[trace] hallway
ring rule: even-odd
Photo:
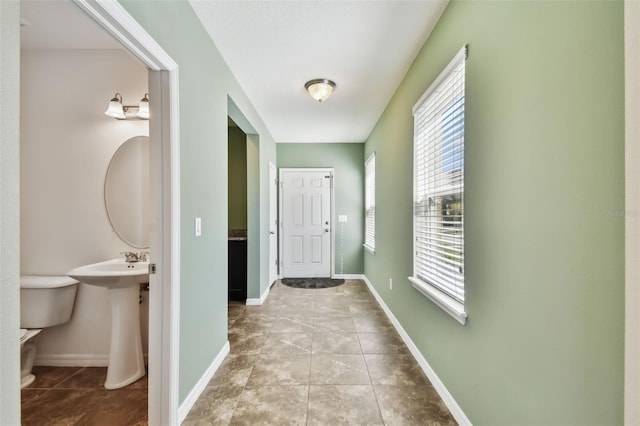
[[[229,305],[229,341],[232,350],[184,421],[184,425],[266,424],[271,425],[295,424],[302,425],[346,424],[393,425],[429,424],[434,425],[455,424],[455,421],[367,287],[361,280],[348,280],[343,285],[327,289],[311,290],[290,288],[276,282],[263,306]]]

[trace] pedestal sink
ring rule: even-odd
[[[108,389],[116,389],[129,385],[145,375],[145,370],[142,347],[139,314],[139,284],[148,282],[148,262],[127,262],[122,259],[115,259],[83,266],[70,270],[67,275],[81,282],[109,289],[112,311],[110,352],[107,376],[104,387]]]

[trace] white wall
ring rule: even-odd
[[[18,157],[19,145],[18,141],[19,73],[19,23],[20,11],[19,2],[9,1],[0,1],[0,190],[0,425],[20,424],[20,388],[19,369],[20,365],[18,323],[19,314],[18,301],[19,297],[18,242],[18,229],[19,219],[18,200],[19,182]]]
[[[21,59],[21,173],[21,274],[62,275],[74,267],[118,257],[120,252],[132,250],[112,230],[107,217],[103,199],[104,178],[110,159],[120,145],[131,136],[148,135],[148,121],[120,121],[103,115],[109,100],[117,92],[122,94],[125,104],[135,105],[148,90],[147,69],[124,51],[106,50],[63,50],[59,51],[23,51]],[[80,284],[73,316],[68,324],[46,329],[37,338],[38,364],[106,365],[110,339],[110,305],[106,289]],[[141,310],[143,338],[146,352],[148,307],[146,298]]]

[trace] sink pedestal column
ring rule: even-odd
[[[136,284],[108,289],[111,300],[111,336],[109,362],[106,381],[104,386],[108,389],[116,389],[129,385],[145,375],[145,370],[140,329],[139,304],[140,284]]]

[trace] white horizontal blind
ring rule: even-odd
[[[465,95],[465,66],[466,46],[458,54],[423,96],[414,109],[414,236],[415,240],[414,277],[438,289],[459,302],[464,304],[464,139]]]
[[[365,163],[365,239],[364,246],[371,251],[375,251],[375,170],[376,164],[374,151]]]

